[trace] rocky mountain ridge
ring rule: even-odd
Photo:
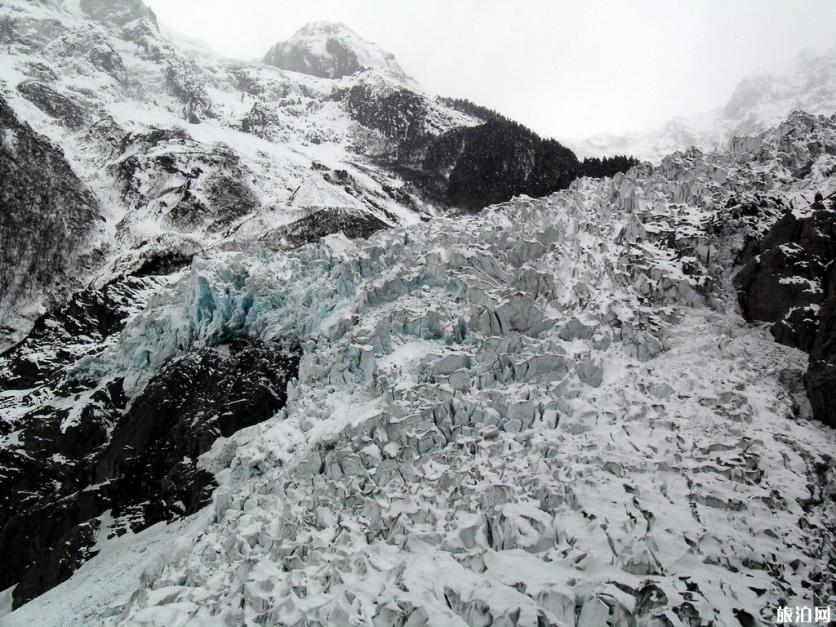
[[[373,69],[385,74],[407,85],[414,85],[414,81],[402,69],[393,55],[381,49],[376,45],[363,39],[342,23],[321,21],[308,24],[296,32],[290,40],[275,44],[264,57],[264,61],[281,69],[304,73],[323,78],[338,78]]]

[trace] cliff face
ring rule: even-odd
[[[315,22],[305,26],[294,34],[290,40],[275,44],[265,56],[264,62],[282,69],[325,78],[338,78],[351,75],[368,70],[377,70],[398,81],[411,82],[392,54],[383,50],[378,46],[365,40],[343,24],[332,22]]]
[[[97,199],[73,172],[61,149],[20,121],[4,99],[0,96],[0,251],[0,312],[5,318],[23,301],[46,290],[65,295],[85,264],[82,248],[89,240],[101,218]]]
[[[771,228],[762,239],[750,247],[744,255],[744,266],[735,278],[743,314],[748,320],[770,322],[773,336],[781,343],[796,347],[810,354],[810,362],[805,379],[814,417],[836,428],[836,408],[833,392],[836,381],[836,340],[834,336],[833,311],[835,299],[833,274],[836,258],[836,206],[826,207],[822,200],[812,202],[809,209],[798,214],[788,213]]]

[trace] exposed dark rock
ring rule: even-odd
[[[126,278],[97,289],[91,288],[75,294],[66,304],[39,318],[26,339],[0,355],[0,389],[25,391],[11,406],[5,398],[0,404],[0,423],[4,431],[17,430],[19,446],[0,450],[0,558],[5,566],[0,573],[0,586],[7,587],[19,581],[16,596],[19,604],[65,579],[85,557],[98,521],[93,519],[109,507],[100,488],[90,488],[93,463],[127,404],[120,378],[101,382],[66,376],[66,372],[79,358],[101,352],[108,338],[121,329],[130,312],[144,305],[151,290],[160,284],[152,279]],[[7,412],[13,407],[31,407],[22,417],[11,418]],[[77,414],[71,416],[67,400],[76,403]],[[74,528],[88,520],[89,525]]]
[[[832,426],[836,426],[836,337],[836,275],[833,270],[836,259],[836,212],[826,209],[821,202],[813,205],[810,217],[797,218],[793,213],[786,213],[760,241],[750,243],[740,258],[744,265],[735,278],[741,310],[746,319],[773,323],[771,329],[776,341],[810,352],[810,363],[806,378],[807,391],[814,417]]]
[[[810,360],[806,378],[807,391],[814,417],[836,428],[836,267],[831,263],[829,280],[826,285],[826,296],[819,311],[819,324],[814,343],[810,351]]]
[[[138,277],[155,276],[162,276],[171,274],[191,264],[194,255],[176,250],[168,250],[148,255],[141,264],[131,275]]]
[[[816,310],[825,297],[824,289],[832,260],[836,257],[836,214],[829,211],[815,211],[810,218],[796,218],[794,214],[788,213],[772,227],[763,239],[745,253],[742,268],[735,278],[741,308],[746,319],[775,323],[773,333],[778,341],[809,352],[812,348],[816,333],[817,319]]]
[[[226,353],[215,349],[205,349],[171,361],[157,373],[116,426],[108,446],[96,467],[96,482],[113,478],[114,511],[127,505],[148,502],[160,511],[145,518],[147,523],[179,514],[190,514],[206,503],[211,476],[196,468],[197,457],[207,451],[217,436],[227,437],[243,428],[263,421],[285,405],[287,381],[296,375],[299,356],[297,349],[240,340],[235,340],[228,345]],[[182,465],[184,458],[192,459],[190,464]]]
[[[756,627],[760,622],[755,619],[753,615],[744,609],[736,608],[732,611],[742,627]]]
[[[331,22],[314,22],[303,27],[288,41],[276,43],[264,57],[264,62],[282,69],[324,78],[338,78],[354,74],[375,67],[399,78],[406,78],[393,55],[380,49],[375,45],[365,41],[343,24]]]
[[[78,293],[64,305],[38,319],[28,336],[21,342],[0,355],[0,389],[26,391],[13,405],[0,402],[0,423],[4,432],[17,429],[19,447],[0,450],[0,555],[4,565],[0,578],[0,585],[6,587],[18,581],[19,598],[30,598],[63,579],[55,579],[56,572],[65,578],[85,555],[82,545],[91,536],[83,530],[72,531],[76,524],[92,519],[107,508],[99,489],[86,489],[92,475],[89,465],[105,444],[126,403],[119,378],[99,383],[65,376],[66,369],[83,356],[101,352],[108,338],[121,329],[128,314],[145,303],[148,293],[159,284],[155,280],[127,278],[97,289],[91,288]],[[14,404],[32,407],[26,414],[11,421],[8,412]],[[78,402],[78,414],[71,419],[69,410],[61,406],[68,400]],[[46,560],[37,577],[29,566],[41,559]]]
[[[121,393],[121,382],[115,381],[95,391],[76,417],[70,420],[68,411],[45,405],[16,420],[20,444],[18,449],[5,449],[1,459],[0,494],[5,495],[0,510],[0,556],[5,567],[0,574],[0,583],[3,587],[23,583],[15,589],[14,604],[18,606],[68,577],[81,562],[96,538],[92,532],[99,524],[94,518],[109,508],[100,487],[92,486],[90,465],[106,439],[107,433],[120,414],[125,400]]]
[[[100,43],[89,50],[88,57],[91,63],[96,67],[111,75],[118,81],[123,83],[127,81],[127,73],[122,58],[114,48],[108,43]]]
[[[99,214],[99,206],[95,198],[74,173],[65,159],[62,151],[26,124],[19,122],[4,100],[0,97],[0,305],[9,305],[21,298],[55,286],[67,272],[74,272],[75,253],[92,229]],[[30,87],[43,84],[29,82]]]
[[[728,199],[723,214],[719,216],[719,222],[713,232],[719,235],[725,226],[735,232],[743,232],[745,240],[743,248],[735,261],[736,264],[744,263],[758,252],[760,243],[767,234],[772,226],[784,216],[789,210],[784,201],[780,196],[771,195],[752,190],[740,191]]]
[[[297,374],[300,355],[297,347],[249,340],[233,340],[224,347],[203,349],[174,359],[161,368],[128,407],[119,379],[104,383],[66,378],[55,390],[62,397],[75,395],[82,412],[73,417],[48,402],[16,421],[21,447],[2,452],[0,528],[0,559],[4,564],[0,585],[5,588],[18,582],[13,599],[15,608],[68,578],[82,562],[92,556],[101,514],[109,509],[118,522],[107,532],[120,533],[128,526],[137,531],[164,520],[194,513],[208,503],[214,483],[212,475],[197,466],[198,457],[207,451],[215,440],[269,418],[285,404],[287,382]],[[87,393],[86,402],[77,395]]]
[[[84,562],[95,556],[98,552],[93,548],[100,523],[96,518],[72,527],[66,533],[51,544],[35,567],[26,569],[14,590],[14,607],[18,607],[69,578]]]
[[[26,81],[18,86],[18,91],[29,101],[44,112],[54,118],[60,123],[73,130],[79,130],[88,122],[89,116],[84,106],[75,100],[57,91],[45,83],[34,81]]]
[[[27,337],[16,345],[0,354],[0,388],[24,390],[37,387],[51,381],[55,384],[55,377],[60,376],[64,368],[82,356],[100,351],[106,339],[121,329],[129,313],[145,303],[144,291],[155,287],[159,284],[151,279],[125,278],[106,285],[99,289],[89,288],[77,293],[65,304],[39,317]]]
[[[664,591],[659,587],[651,582],[647,582],[636,592],[636,610],[635,612],[637,616],[645,616],[651,613],[656,609],[667,605],[668,599]]]
[[[160,212],[165,214],[172,225],[185,230],[192,230],[198,225],[204,225],[211,229],[221,229],[232,221],[257,209],[260,203],[255,193],[245,181],[250,178],[242,167],[239,155],[224,145],[208,145],[192,140],[182,130],[156,129],[148,133],[125,136],[119,148],[120,155],[107,167],[120,186],[123,200],[135,208],[147,208],[152,205]]]
[[[337,78],[357,73],[363,69],[355,53],[337,38],[328,38],[325,44],[326,56],[320,55],[305,47],[296,45],[292,42],[281,42],[273,46],[268,52],[264,59],[265,63],[287,70],[299,72],[325,78]]]
[[[357,211],[334,209],[323,209],[312,213],[305,217],[271,232],[264,237],[263,241],[272,243],[274,248],[281,249],[295,248],[311,242],[315,242],[324,236],[341,231],[348,238],[368,237],[375,232],[388,227],[387,224],[370,214]]]
[[[181,195],[177,203],[169,212],[168,217],[174,225],[186,229],[205,222],[210,222],[209,229],[214,230],[221,228],[236,218],[243,216],[255,210],[260,204],[258,199],[249,186],[238,177],[220,173],[214,173],[206,177],[203,186],[202,200],[192,189],[192,183],[202,172],[193,178],[184,172],[185,182],[177,190]]]

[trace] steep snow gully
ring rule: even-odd
[[[425,93],[387,53],[341,24],[313,23],[271,49],[260,64],[222,60],[168,38],[140,0],[4,0],[0,10],[0,315],[0,625],[361,625],[377,627],[464,626],[749,626],[774,624],[778,607],[836,607],[836,116],[797,111],[758,135],[733,137],[708,153],[692,148],[605,178],[588,178],[572,151],[484,108]],[[830,89],[798,97],[826,106]],[[595,165],[600,169],[631,164],[626,158]]]

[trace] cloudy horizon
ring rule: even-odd
[[[261,58],[274,43],[287,39],[305,23],[318,20],[339,21],[394,54],[403,68],[428,91],[442,95],[468,98],[519,120],[543,135],[574,140],[601,133],[619,133],[654,128],[674,116],[697,114],[723,105],[740,79],[763,67],[790,61],[807,46],[820,46],[831,37],[836,18],[836,3],[813,0],[802,3],[772,1],[702,2],[669,3],[656,0],[597,2],[527,0],[523,2],[460,0],[393,1],[369,0],[299,2],[294,0],[241,0],[233,4],[222,0],[147,0],[163,24],[175,32],[199,40],[223,56],[242,59]],[[497,80],[506,88],[496,89]]]

